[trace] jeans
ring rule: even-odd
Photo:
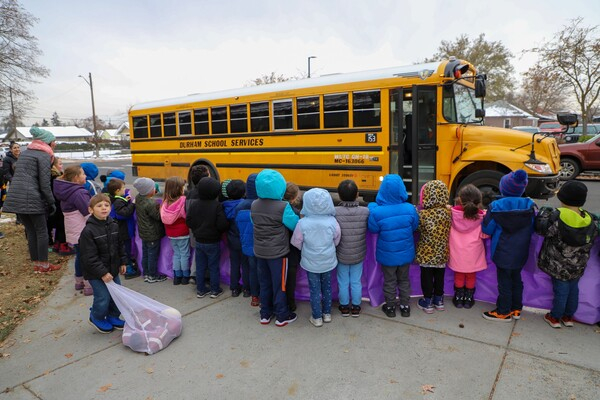
[[[553,304],[551,312],[552,317],[559,319],[564,316],[571,317],[574,315],[578,307],[579,293],[578,283],[580,278],[567,281],[560,280],[552,277],[553,291],[554,293]]]
[[[75,258],[74,262],[75,276],[78,277],[83,277],[80,262],[80,254],[79,245],[75,244],[73,247],[75,251]]]
[[[360,305],[362,297],[362,286],[361,279],[363,268],[363,262],[351,265],[339,263],[337,266],[337,277],[339,294],[338,294],[340,305],[349,305],[351,291],[351,297],[352,305]]]
[[[409,305],[410,295],[409,264],[407,264],[400,266],[382,266],[382,269],[384,277],[384,283],[383,287],[384,295],[387,304],[391,306],[400,305],[404,306]],[[396,288],[398,288],[399,294],[399,305],[396,299]]]
[[[45,214],[17,214],[20,218],[25,228],[26,232],[30,257],[33,262],[37,261],[48,262],[48,239],[47,218]]]
[[[209,291],[214,292],[218,292],[220,289],[219,280],[220,276],[219,271],[220,253],[220,243],[204,243],[196,242],[196,250],[195,255],[197,272],[196,273],[196,278],[197,292],[201,293],[205,293]],[[206,272],[208,269],[210,276],[210,289],[207,288],[204,279]]]
[[[506,269],[497,267],[498,292],[499,292],[497,303],[497,313],[505,315],[514,310],[521,310],[523,307],[522,301],[523,287],[523,283],[521,277],[521,269]]]
[[[118,317],[121,313],[112,298],[105,283],[100,279],[92,279],[88,281],[93,289],[93,302],[91,310],[91,314],[95,319],[103,321],[108,316]],[[113,277],[114,282],[120,285],[120,280],[118,276]]]
[[[144,275],[149,276],[153,276],[157,275],[158,260],[160,252],[160,240],[152,241],[148,241],[142,240],[142,267]]]
[[[307,272],[308,281],[310,293],[310,300],[312,313],[312,317],[315,319],[322,318],[322,314],[331,314],[332,299],[331,278],[331,272],[319,273]]]
[[[258,276],[260,287],[260,312],[261,318],[270,318],[274,313],[279,321],[283,321],[289,317],[289,309],[287,303],[285,288],[285,281],[287,273],[287,258],[265,259],[257,257]]]
[[[260,287],[258,275],[257,258],[254,256],[248,256],[248,263],[249,267],[248,276],[249,274],[248,281],[250,286],[250,290],[251,296],[258,297],[260,293]]]
[[[424,297],[429,298],[436,296],[443,296],[444,292],[444,282],[445,268],[426,267],[420,266],[421,276],[421,286]]]
[[[249,269],[248,261],[248,257],[242,253],[241,249],[235,249],[229,248],[230,260],[230,290],[240,289],[240,279],[243,275],[243,290],[249,290],[250,286],[248,279],[249,277],[248,267]]]
[[[190,249],[190,244],[189,237],[185,237],[181,238],[170,237],[170,242],[173,249],[173,256],[172,261],[173,265],[173,269],[175,277],[189,277],[190,275],[189,265]]]

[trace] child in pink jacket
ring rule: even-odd
[[[478,188],[470,184],[459,189],[457,205],[451,208],[451,214],[452,220],[449,238],[449,256],[448,267],[455,272],[454,281],[455,291],[453,302],[456,308],[471,308],[474,304],[474,297],[476,278],[476,272],[486,269],[487,265],[483,239],[489,236],[482,233],[482,222],[485,212],[482,208],[482,195]]]
[[[189,255],[190,257],[190,242],[189,229],[186,223],[186,216],[185,207],[186,197],[183,195],[185,182],[181,177],[171,177],[166,180],[162,205],[160,209],[161,219],[165,227],[166,234],[169,238],[173,249],[173,269],[174,277],[173,281],[174,285],[185,285],[189,284],[190,274]]]

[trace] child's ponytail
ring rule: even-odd
[[[482,205],[482,195],[478,188],[471,184],[470,184],[463,187],[459,190],[458,197],[463,208],[464,218],[474,220],[478,218],[478,215]]]

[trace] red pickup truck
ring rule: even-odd
[[[600,170],[600,133],[585,142],[561,144],[559,145],[561,170],[559,172],[559,178],[562,180],[570,180],[576,178],[582,171]]]

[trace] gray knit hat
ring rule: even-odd
[[[139,194],[145,196],[151,193],[155,188],[155,183],[152,179],[143,177],[135,180],[133,184],[134,188],[138,191]]]

